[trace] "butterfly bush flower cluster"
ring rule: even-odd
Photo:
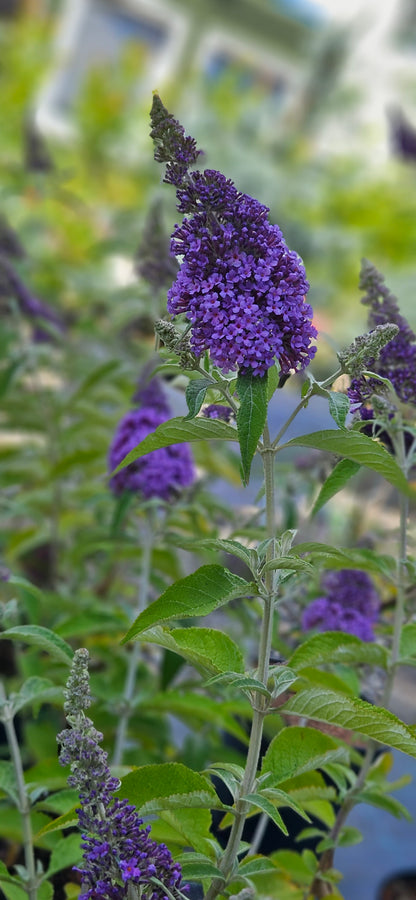
[[[377,359],[370,360],[367,365],[368,369],[389,380],[393,386],[398,399],[404,403],[416,405],[416,336],[399,310],[397,300],[384,283],[383,275],[372,265],[364,259],[360,279],[360,288],[366,292],[361,302],[369,307],[368,325],[373,329],[391,323],[397,327],[397,333],[381,350]],[[353,379],[348,392],[354,411],[358,412],[361,419],[374,419],[373,399],[380,391],[380,383],[377,379],[361,375]]]
[[[120,787],[120,781],[111,775],[106,753],[100,746],[103,737],[85,713],[92,701],[90,692],[88,666],[89,654],[85,648],[75,652],[71,672],[66,686],[64,707],[69,727],[57,736],[60,747],[60,764],[72,766],[68,784],[79,791],[80,807],[77,811],[82,837],[83,863],[79,869],[82,879],[82,889],[79,900],[94,898],[113,900],[144,898],[148,900],[176,900],[183,896],[180,889],[181,867],[174,863],[167,847],[151,839],[149,826],[145,827],[134,806],[124,799],[118,799],[113,795]]]
[[[155,94],[151,115],[156,160],[167,163],[165,180],[176,186],[179,211],[185,215],[182,223],[175,226],[171,243],[171,253],[182,258],[179,274],[168,294],[168,311],[174,316],[184,313],[191,324],[191,349],[199,359],[208,350],[213,362],[224,372],[237,369],[262,377],[277,359],[282,375],[308,366],[316,350],[310,343],[317,333],[311,321],[312,309],[304,299],[309,287],[302,262],[297,254],[289,250],[277,225],[269,224],[267,207],[237,189],[233,182],[216,170],[190,171],[199,154],[193,139],[185,136],[183,128],[164,107],[159,97]]]
[[[302,626],[304,630],[316,629],[320,631],[328,631],[337,630],[352,634],[365,641],[374,641],[373,627],[378,618],[380,605],[378,592],[370,578],[366,573],[359,570],[347,569],[325,573],[322,582],[322,586],[325,592],[323,596],[316,598],[303,612]]]
[[[140,494],[144,499],[159,498],[165,501],[172,501],[182,489],[191,485],[195,477],[194,467],[189,445],[184,444],[175,444],[155,450],[131,463],[111,478],[110,487],[117,496],[125,491]],[[139,387],[132,400],[140,405],[130,410],[119,422],[109,451],[109,468],[112,472],[126,456],[132,450],[161,424],[171,418],[171,412],[158,380],[154,378],[145,388]]]
[[[24,251],[18,253],[18,245],[12,243],[12,232],[6,233],[0,222],[0,296],[14,296],[21,312],[32,324],[32,338],[35,343],[46,343],[52,341],[55,332],[64,333],[65,325],[59,313],[33,294],[19,276],[11,262],[10,257],[18,257],[24,255]],[[45,326],[41,323],[49,323],[51,327]]]

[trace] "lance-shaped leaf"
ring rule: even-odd
[[[157,626],[140,634],[138,640],[159,645],[181,656],[196,667],[202,669],[204,674],[217,674],[232,670],[240,673],[244,672],[244,659],[241,650],[229,636],[223,632],[214,629],[193,627],[185,628],[178,628],[170,630]]]
[[[357,431],[337,430],[324,430],[300,437],[294,438],[285,444],[285,448],[296,446],[303,446],[328,452],[354,461],[375,471],[402,492],[406,494],[414,494],[414,490],[409,485],[402,471],[391,454],[377,441]]]
[[[206,392],[212,386],[212,382],[207,379],[195,379],[189,381],[186,390],[186,400],[188,408],[188,413],[185,417],[185,422],[196,417],[200,410],[205,398]]]
[[[233,539],[211,538],[197,540],[190,538],[186,539],[175,535],[170,540],[174,545],[196,552],[200,550],[217,551],[235,556],[243,561],[252,571],[258,562],[257,551],[248,548],[239,542]]]
[[[341,392],[331,391],[329,394],[329,410],[332,417],[338,426],[343,429],[345,425],[346,418],[350,410],[350,402],[347,396]]]
[[[304,542],[295,546],[289,552],[295,556],[307,554],[311,556],[313,560],[319,561],[320,567],[338,569],[361,569],[365,571],[378,573],[394,582],[396,577],[396,563],[393,557],[386,554],[380,554],[372,550],[359,548],[339,548],[319,542]]]
[[[0,639],[7,639],[18,640],[25,643],[36,645],[41,649],[46,651],[52,656],[59,661],[71,665],[73,654],[72,648],[58,635],[46,627],[35,625],[22,625],[9,628],[0,634]]]
[[[341,491],[351,478],[354,475],[358,472],[361,467],[359,463],[350,459],[342,459],[336,465],[324,483],[314,504],[312,511],[313,516],[334,496]]]
[[[416,623],[409,623],[403,627],[400,642],[400,661],[403,665],[404,661],[408,664],[416,664]]]
[[[49,862],[48,869],[45,877],[49,878],[58,872],[74,866],[82,860],[81,835],[78,833],[72,833],[58,841],[53,848]]]
[[[11,762],[4,760],[0,760],[0,790],[9,795],[9,796],[17,806],[19,803],[19,799],[18,788],[14,766]]]
[[[159,711],[174,715],[194,728],[200,727],[201,723],[205,725],[211,724],[216,730],[220,729],[233,735],[244,743],[248,743],[248,736],[239,721],[249,720],[251,711],[248,702],[233,700],[220,703],[206,696],[195,692],[187,694],[176,691],[170,690],[141,701],[141,708],[152,713]]]
[[[202,854],[188,853],[187,854],[176,858],[176,860],[181,866],[183,880],[188,881],[200,880],[206,878],[210,879],[223,877],[221,871],[215,867],[211,860],[206,856]]]
[[[15,714],[26,705],[33,705],[38,708],[44,702],[54,702],[62,700],[62,689],[55,686],[51,680],[42,677],[32,676],[26,680],[21,687],[18,693],[11,695],[9,699],[13,710],[13,714]]]
[[[271,742],[263,759],[261,775],[269,774],[265,784],[269,786],[281,783],[297,775],[316,769],[333,760],[339,760],[345,757],[346,751],[332,738],[314,728],[291,726],[282,730]]]
[[[167,588],[165,592],[139,615],[123,639],[123,643],[129,640],[139,633],[155,625],[177,619],[206,615],[225,604],[230,600],[238,596],[246,596],[256,590],[250,583],[219,565],[206,565]]]
[[[285,835],[288,835],[288,830],[280,814],[274,805],[265,797],[258,793],[253,793],[255,794],[244,795],[241,799],[258,809],[260,811],[264,812]]]
[[[343,664],[347,665],[363,663],[386,668],[388,657],[386,648],[376,644],[362,641],[357,637],[338,631],[330,631],[315,635],[296,648],[289,661],[290,667],[297,672],[307,667],[331,664]]]
[[[376,707],[360,699],[325,689],[316,688],[311,690],[302,690],[288,701],[283,708],[286,714],[290,713],[315,720],[339,726],[371,738],[376,741],[416,757],[416,728],[407,725],[390,712],[380,707]]]
[[[203,808],[222,807],[212,784],[207,778],[191,769],[180,763],[162,763],[162,764],[142,766],[132,771],[122,779],[121,795],[129,800],[143,815],[160,810],[188,807]]]
[[[252,460],[257,448],[259,439],[263,431],[266,422],[267,412],[267,374],[263,376],[256,376],[251,373],[245,374],[239,372],[237,380],[237,388],[240,404],[237,414],[238,439],[240,444],[243,484],[248,484]]]
[[[214,419],[198,418],[189,421],[183,418],[179,417],[163,423],[157,427],[155,431],[138,444],[136,448],[129,452],[112,474],[116,473],[139,458],[157,449],[175,444],[193,442],[203,440],[217,440],[238,441],[238,436],[236,430],[222,421]]]

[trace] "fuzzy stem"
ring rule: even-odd
[[[140,658],[141,648],[139,642],[134,642],[133,646],[129,655],[124,688],[122,698],[122,707],[116,731],[112,765],[116,766],[122,763],[128,726],[131,715],[131,705],[134,695],[137,671]],[[148,517],[142,529],[142,560],[139,591],[139,600],[135,614],[136,618],[145,607],[148,601],[153,543],[153,534],[152,523]]]
[[[14,724],[14,717],[10,701],[7,701],[4,686],[0,681],[0,698],[3,702],[1,721],[3,721],[16,778],[18,798],[18,809],[21,816],[23,837],[23,847],[27,879],[25,886],[29,900],[37,900],[37,880],[33,843],[33,837],[31,821],[31,806],[25,783],[22,761]]]
[[[267,713],[267,700],[263,694],[255,693],[253,700],[253,716],[245,770],[236,804],[235,816],[227,844],[219,867],[223,877],[214,879],[205,896],[205,900],[213,900],[220,893],[232,874],[237,859],[242,835],[249,807],[243,796],[252,792],[255,786],[262,741],[264,719]],[[273,592],[274,582],[273,572],[269,569],[266,573],[265,582],[264,613],[261,625],[259,645],[257,674],[260,681],[267,685],[270,663],[270,654],[273,624],[274,596]],[[269,430],[266,424],[263,434],[263,441],[261,453],[263,461],[265,487],[267,536],[272,540],[275,536],[274,452],[270,440]],[[268,560],[273,557],[273,541],[271,540],[267,554]]]

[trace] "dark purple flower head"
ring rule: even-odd
[[[151,377],[152,364],[145,366],[138,381],[136,390],[132,398],[132,402],[143,407],[148,407],[168,418],[170,417],[171,413],[169,405],[163,390],[161,380],[156,376]]]
[[[177,261],[170,251],[170,241],[169,236],[164,227],[160,202],[155,202],[150,209],[145,224],[140,244],[137,251],[135,265],[136,271],[154,290],[159,291],[163,288],[168,288],[177,274],[178,268]]]
[[[234,183],[216,170],[189,172],[187,168],[175,182],[177,187],[178,209],[186,215],[181,225],[175,225],[170,250],[183,260],[176,280],[168,294],[168,311],[174,316],[184,313],[192,326],[190,346],[197,358],[209,351],[213,362],[225,372],[238,368],[262,376],[277,358],[282,375],[304,368],[316,354],[311,342],[317,333],[311,322],[312,310],[304,299],[309,287],[303,265],[298,255],[287,248],[280,229],[268,221],[268,208],[249,196],[238,191]],[[170,158],[165,141],[163,161],[176,158],[175,154]],[[159,135],[160,141],[165,127],[161,121]]]
[[[82,836],[83,864],[78,870],[82,878],[82,890],[80,900],[101,897],[107,900],[123,900],[132,896],[131,888],[135,886],[137,895],[147,900],[166,900],[167,890],[175,898],[181,898],[181,870],[179,865],[174,863],[167,847],[150,838],[150,826],[143,827],[143,821],[138,815],[135,807],[126,800],[115,799],[114,793],[120,786],[119,780],[111,776],[107,755],[100,746],[102,737],[85,713],[91,702],[88,669],[88,650],[82,649],[75,652],[72,668],[65,693],[65,710],[70,727],[58,735],[61,765],[71,765],[71,773],[67,783],[79,791],[80,807],[77,811]]]
[[[373,626],[378,617],[380,604],[379,596],[369,576],[360,570],[345,569],[327,572],[322,579],[322,587],[325,591],[325,596],[318,597],[304,610],[302,621],[302,627],[306,630],[315,628],[321,631],[338,630],[355,635],[365,641],[374,641]]]
[[[202,412],[205,417],[215,419],[219,419],[224,421],[228,423],[233,415],[233,410],[229,406],[218,404],[212,404],[203,408]]]
[[[49,342],[52,338],[51,332],[55,329],[61,332],[65,331],[65,326],[61,318],[57,312],[41,300],[34,295],[30,291],[18,275],[11,263],[4,255],[0,255],[0,270],[5,274],[8,291],[17,299],[21,313],[33,322],[33,340],[36,342]],[[42,327],[42,322],[48,322],[53,327],[50,330],[46,327]]]
[[[416,404],[416,336],[399,310],[397,300],[384,283],[384,279],[380,272],[366,260],[363,260],[360,279],[360,288],[366,292],[361,302],[369,307],[368,324],[373,329],[380,325],[392,323],[398,326],[399,330],[396,336],[382,348],[378,358],[368,363],[368,369],[390,380],[399,399],[405,403]],[[380,383],[376,380],[362,376],[353,379],[348,394],[356,410],[360,412],[361,418],[373,418],[373,412],[368,413],[368,408],[372,395],[380,391]]]
[[[195,163],[201,152],[197,149],[195,140],[190,136],[185,136],[184,129],[176,119],[165,108],[158,94],[154,92],[152,107],[150,115],[152,128],[150,134],[155,145],[154,156],[156,161],[167,163],[165,181],[179,186],[187,173],[190,166]]]
[[[166,501],[173,500],[180,490],[192,484],[195,474],[190,450],[188,444],[176,444],[155,450],[125,467],[111,479],[110,485],[115,495],[127,491],[141,494],[144,499],[159,498]],[[145,437],[154,432],[157,427],[169,418],[168,412],[146,406],[129,411],[118,424],[109,453],[109,466],[110,472],[114,470],[130,451],[134,449]]]
[[[371,622],[365,616],[355,609],[346,609],[340,604],[333,601],[330,601],[328,597],[320,597],[313,601],[304,612],[302,623],[303,630],[315,629],[322,631],[342,631],[354,635],[364,641],[374,641],[374,636]]]

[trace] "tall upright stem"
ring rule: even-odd
[[[122,707],[116,731],[115,741],[112,764],[117,765],[121,764],[125,747],[128,726],[132,711],[131,707],[135,690],[137,671],[140,658],[141,646],[135,641],[129,655],[122,699]],[[150,580],[153,543],[153,535],[152,524],[147,517],[142,529],[142,555],[138,602],[135,614],[137,616],[145,607],[148,601]]]
[[[25,782],[22,761],[14,724],[14,717],[11,705],[7,700],[4,685],[0,681],[0,697],[3,702],[3,706],[1,719],[5,729],[12,762],[16,778],[18,801],[18,808],[21,816],[23,837],[23,848],[27,877],[26,888],[29,900],[37,900],[37,881],[33,842],[33,835],[31,821],[31,806]]]
[[[237,858],[249,806],[243,798],[254,790],[261,749],[264,719],[267,712],[268,701],[263,694],[255,693],[253,700],[253,715],[245,771],[236,801],[235,815],[228,841],[219,867],[223,877],[214,879],[205,896],[205,900],[214,900],[222,890],[232,874]],[[267,684],[270,664],[270,656],[273,628],[274,597],[273,592],[274,579],[272,570],[267,570],[265,577],[264,613],[261,624],[259,644],[257,676],[262,683]],[[263,460],[266,504],[266,520],[267,536],[271,539],[267,554],[267,560],[273,557],[273,539],[275,535],[274,453],[270,439],[269,431],[266,424],[263,434],[263,442],[261,454]]]

